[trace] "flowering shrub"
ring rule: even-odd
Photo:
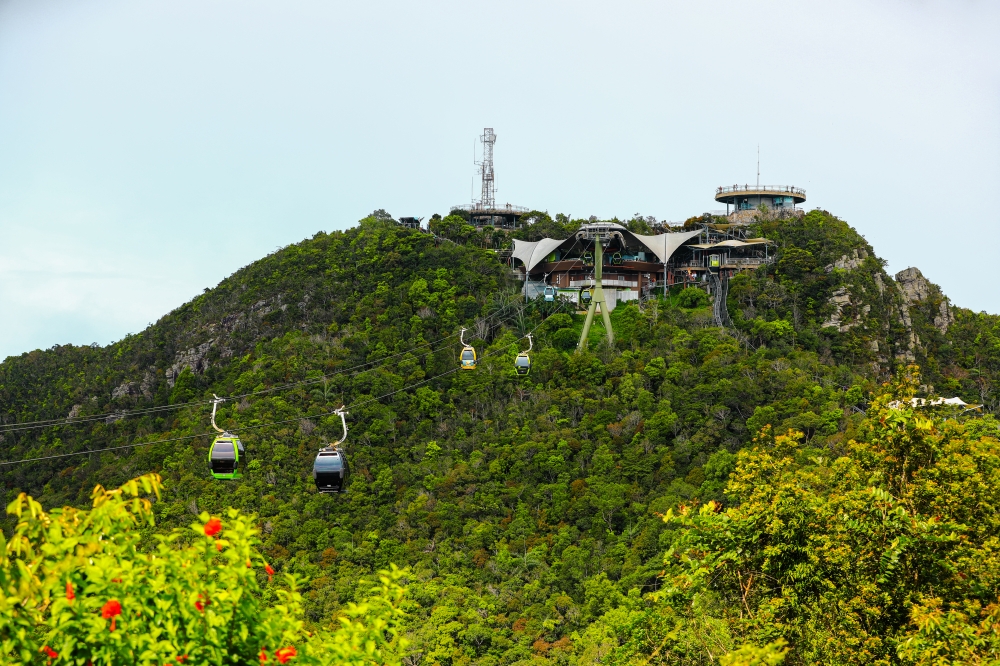
[[[401,640],[395,637],[403,591],[398,581],[404,573],[395,568],[380,574],[380,582],[365,603],[349,606],[335,628],[306,632],[296,578],[286,575],[273,606],[262,601],[262,586],[269,585],[275,572],[258,551],[257,531],[250,518],[230,509],[224,519],[203,514],[190,529],[154,536],[155,544],[143,543],[137,526],[153,523],[150,501],[141,496],[161,493],[160,476],[152,474],[133,479],[117,490],[94,489],[92,510],[80,510],[68,507],[47,512],[33,499],[23,493],[6,508],[20,520],[8,541],[0,533],[0,664],[136,665],[263,664],[314,665],[396,663]]]

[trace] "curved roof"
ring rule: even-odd
[[[684,243],[690,239],[699,235],[701,230],[696,231],[650,235],[631,234],[657,256],[661,263],[666,263],[674,252]]]
[[[512,256],[522,261],[529,273],[536,265],[540,263],[567,239],[560,240],[545,238],[538,241],[526,241],[514,240],[514,247],[512,252]]]
[[[651,252],[656,255],[661,263],[666,263],[674,252],[684,243],[700,234],[700,230],[687,232],[650,235],[633,234],[620,225],[611,224],[605,225],[620,230],[625,234],[634,238]],[[515,240],[512,256],[522,261],[529,273],[540,263],[544,262],[547,257],[555,250],[568,241],[574,241],[572,237],[561,240],[546,238],[534,242]]]

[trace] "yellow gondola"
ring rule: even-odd
[[[533,346],[531,333],[526,336],[529,341],[529,349],[520,352],[515,359],[514,365],[515,373],[519,376],[525,376],[530,373],[531,361],[529,354]]]
[[[474,370],[477,366],[477,355],[474,347],[465,343],[464,340],[464,333],[467,329],[463,327],[460,334],[460,341],[463,347],[460,357],[461,369],[466,370]]]

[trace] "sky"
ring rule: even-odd
[[[840,0],[835,3],[729,0],[630,2],[367,2],[222,0],[0,0],[0,358],[58,344],[107,344],[145,327],[253,260],[323,230],[345,229],[379,207],[396,216],[430,216],[471,200],[476,140],[485,126],[495,129],[497,201],[578,217],[650,215],[673,222],[722,207],[712,199],[718,185],[756,182],[759,146],[761,183],[805,187],[807,208],[822,207],[854,225],[894,272],[915,265],[959,306],[1000,313],[994,246],[1000,221],[1000,4],[994,1]]]

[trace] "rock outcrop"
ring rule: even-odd
[[[929,282],[916,267],[910,267],[896,274],[895,278],[896,282],[904,296],[905,301],[907,305],[913,305],[924,304],[935,299],[940,298],[933,316],[933,325],[944,335],[954,320],[948,300],[941,292],[937,286]]]
[[[195,374],[201,374],[209,367],[209,363],[206,357],[214,342],[214,339],[195,347],[188,349],[177,354],[174,364],[165,371],[165,377],[170,387],[173,387],[177,378],[185,368],[190,368]]]

